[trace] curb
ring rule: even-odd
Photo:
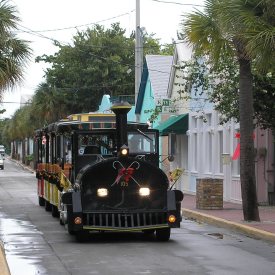
[[[0,242],[0,274],[3,275],[11,275],[8,265],[6,260],[5,253],[4,249],[3,244],[4,243]]]
[[[25,165],[21,162],[17,160],[13,159],[10,157],[9,156],[9,160],[16,163],[20,166],[22,167],[22,169],[26,170],[31,173],[32,173],[36,172],[30,167]]]
[[[275,242],[275,234],[262,230],[257,229],[249,226],[219,218],[206,214],[191,210],[184,208],[182,208],[182,213],[184,217],[189,218],[195,219],[195,220],[222,227],[224,228],[233,230],[246,235],[253,238],[257,239],[261,239],[267,241]]]

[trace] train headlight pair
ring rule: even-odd
[[[146,187],[143,187],[139,189],[139,192],[140,196],[149,196],[150,194],[150,189]]]
[[[97,196],[100,197],[104,197],[108,196],[108,189],[104,188],[101,188],[97,189]],[[139,192],[140,196],[144,196],[143,197],[151,195],[150,194],[150,189],[146,187],[143,187],[139,189]]]
[[[108,189],[104,188],[101,188],[97,189],[97,195],[100,197],[104,197],[108,196]]]

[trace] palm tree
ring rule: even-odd
[[[16,9],[12,6],[7,3],[9,2],[5,0],[1,0],[0,3],[0,53],[1,51],[0,60],[0,99],[3,95],[3,91],[8,88],[12,88],[19,82],[23,79],[23,70],[25,66],[26,66],[31,54],[31,51],[26,41],[18,39],[13,32],[13,31],[17,29],[17,25],[20,20],[16,15]]]
[[[51,88],[47,83],[41,83],[38,87],[32,101],[30,113],[30,116],[37,121],[39,125],[35,125],[41,127],[58,120],[64,118],[68,115],[67,109],[67,105],[64,98],[64,94],[59,92],[55,88]]]
[[[274,61],[275,39],[275,21],[274,17],[275,5],[273,0],[205,0],[205,9],[203,12],[197,11],[190,14],[183,20],[183,38],[193,46],[197,54],[206,55],[214,64],[218,64],[220,58],[224,55],[229,54],[237,60],[239,65],[239,101],[240,123],[240,133],[241,137],[240,142],[241,153],[240,158],[241,170],[240,174],[244,220],[260,221],[256,190],[253,133],[253,97],[252,88],[253,80],[251,70],[252,63],[258,70],[267,71]]]

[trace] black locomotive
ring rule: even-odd
[[[96,114],[87,114],[87,119],[83,120],[60,121],[36,132],[36,143],[37,169],[39,204],[52,211],[53,216],[60,216],[60,224],[65,224],[69,233],[79,236],[91,231],[142,231],[146,233],[155,233],[158,240],[165,241],[169,240],[171,228],[180,226],[181,216],[181,202],[183,198],[182,192],[178,190],[169,190],[169,181],[166,175],[159,167],[159,138],[157,130],[149,129],[146,124],[138,123],[127,123],[127,114],[131,106],[125,103],[113,104],[112,110],[116,115]]]

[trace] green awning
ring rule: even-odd
[[[170,134],[168,133],[185,134],[188,129],[188,114],[183,114],[181,115],[174,115],[170,116],[167,120],[161,123],[155,129],[159,130],[161,136],[164,136]]]

